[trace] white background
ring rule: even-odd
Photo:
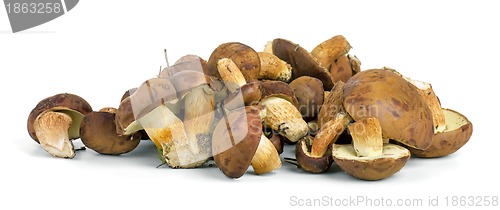
[[[367,196],[371,198],[400,199],[424,198],[426,204],[429,196],[440,196],[440,206],[445,208],[444,197],[456,195],[475,196],[499,196],[498,166],[500,141],[498,135],[498,51],[500,47],[498,27],[499,13],[495,1],[375,1],[348,1],[342,0],[301,3],[265,1],[82,1],[69,13],[51,22],[23,32],[12,34],[5,10],[0,9],[0,50],[2,133],[0,152],[0,209],[33,207],[40,209],[185,209],[189,207],[235,209],[257,207],[280,209],[292,208],[290,197],[305,198]],[[280,37],[294,41],[309,50],[321,42],[337,34],[343,34],[354,47],[352,51],[362,62],[362,69],[389,66],[412,78],[431,82],[444,107],[455,109],[467,116],[474,125],[474,133],[469,143],[455,154],[444,158],[425,160],[412,158],[401,172],[385,180],[374,182],[359,181],[334,168],[325,174],[306,174],[288,164],[272,174],[257,176],[250,171],[238,180],[227,179],[216,167],[187,170],[174,170],[167,168],[155,168],[160,162],[151,143],[143,141],[137,150],[122,156],[102,156],[90,150],[78,153],[76,158],[71,160],[52,158],[28,136],[26,122],[29,113],[39,100],[58,93],[67,92],[81,95],[96,109],[106,106],[117,106],[123,92],[157,75],[160,65],[165,66],[162,50],[167,47],[171,63],[186,54],[197,54],[206,59],[220,43],[237,41],[247,44],[260,51],[268,40]],[[282,156],[292,157],[290,150]]]

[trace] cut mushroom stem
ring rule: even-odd
[[[240,88],[242,86],[246,84],[246,81],[244,76],[238,67],[231,59],[227,58],[221,58],[217,63],[217,68],[220,75],[226,86],[230,92],[234,92]]]
[[[351,124],[348,128],[352,137],[352,141],[354,149],[358,157],[376,157],[382,155],[383,150],[383,144],[382,131],[380,123],[377,118],[366,118]]]
[[[336,142],[339,137],[347,127],[352,119],[347,115],[343,113],[338,113],[335,118],[329,121],[322,126],[316,135],[313,142],[311,149],[311,157],[322,157],[326,152],[331,144]]]
[[[266,107],[267,114],[264,119],[264,123],[292,142],[297,142],[301,138],[307,135],[308,131],[308,127],[307,123],[303,120],[301,115],[297,108],[293,104],[286,100],[282,98],[278,97],[267,97],[259,103],[265,107]]]
[[[442,132],[446,130],[446,125],[444,112],[443,111],[439,100],[435,94],[432,88],[431,84],[430,84],[426,82],[415,80],[413,80],[407,77],[403,77],[416,87],[418,92],[427,104],[429,107],[432,113],[433,122],[434,126],[434,132],[437,133]]]
[[[66,114],[59,112],[48,111],[42,114],[35,120],[34,127],[35,132],[38,139],[41,145],[47,152],[56,157],[67,158],[72,158],[75,156],[75,152],[73,144],[69,139],[69,135],[68,132],[73,122],[71,117]]]
[[[261,135],[261,138],[255,154],[252,159],[251,164],[256,174],[263,174],[271,172],[281,167],[282,165],[278,152],[273,144],[265,135]]]

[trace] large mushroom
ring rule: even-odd
[[[28,131],[31,138],[40,144],[42,148],[55,157],[72,158],[75,156],[75,150],[71,140],[76,139],[80,137],[80,124],[84,115],[92,111],[91,106],[82,98],[73,94],[63,93],[65,94],[58,94],[41,100],[34,109],[30,112],[27,124]]]

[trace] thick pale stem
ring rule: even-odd
[[[316,135],[313,142],[311,149],[311,157],[322,157],[326,152],[332,143],[335,143],[339,137],[344,131],[351,120],[348,115],[342,113],[338,113],[335,118],[325,123],[320,129]]]
[[[203,85],[194,89],[186,95],[185,100],[185,104],[184,125],[189,142],[190,147],[193,154],[198,154],[200,151],[200,146],[198,143],[198,136],[201,135],[205,136],[210,133],[210,129],[212,125],[214,118],[214,93],[208,85]]]
[[[246,84],[246,81],[242,73],[238,67],[231,59],[227,58],[222,58],[224,59],[220,59],[217,63],[217,68],[220,75],[226,86],[230,92],[234,92],[242,86]]]
[[[67,158],[73,158],[75,155],[74,147],[71,141],[69,140],[68,131],[72,123],[71,117],[64,113],[48,111],[42,114],[35,120],[34,124],[34,128],[38,139],[41,145],[47,152],[56,157]]]
[[[265,124],[277,131],[283,136],[289,140],[293,142],[297,142],[301,138],[307,135],[308,131],[308,124],[303,120],[302,116],[298,110],[293,104],[286,100],[278,97],[268,97],[259,103],[264,106],[266,110],[266,115],[264,119]]]
[[[376,118],[366,118],[351,124],[348,127],[352,137],[352,141],[354,149],[357,155],[361,157],[372,157],[381,156],[383,151],[383,146],[382,129],[379,120]]]
[[[281,167],[282,165],[279,155],[275,147],[269,139],[263,135],[262,135],[256,152],[251,162],[252,167],[253,167],[256,174],[263,174],[271,172]]]

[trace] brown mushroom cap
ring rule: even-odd
[[[298,45],[288,40],[282,39],[275,39],[272,44],[273,52],[277,57],[286,62],[292,66],[292,80],[299,77],[304,76],[309,76],[317,78],[322,81],[324,90],[331,90],[334,84],[333,79],[329,71],[328,71],[318,63],[314,57],[306,50]]]
[[[262,100],[269,97],[277,97],[282,98],[288,101],[294,105],[296,107],[298,107],[298,101],[296,97],[295,96],[294,90],[289,86],[289,84],[279,81],[271,81],[267,80],[269,81],[263,81],[261,84],[262,93],[261,96],[261,100]]]
[[[257,80],[260,70],[260,59],[256,51],[250,47],[244,44],[236,42],[231,42],[219,45],[212,53],[208,61],[207,66],[208,64],[209,73],[205,73],[210,76],[214,76],[220,78],[217,67],[217,63],[219,59],[226,58],[230,58],[237,66],[241,71],[247,82]]]
[[[356,153],[352,145],[343,145],[333,144],[332,155],[335,162],[343,171],[350,175],[359,179],[368,180],[379,180],[390,176],[401,170],[401,169],[410,157],[410,153],[406,148],[392,144],[385,144],[383,147],[383,153],[381,156],[373,157],[357,157]]]
[[[44,99],[39,102],[34,109],[30,112],[27,123],[27,127],[30,137],[38,143],[39,143],[34,127],[34,123],[37,118],[42,114],[48,111],[52,111],[65,113],[72,118],[72,123],[70,127],[68,132],[70,141],[72,139],[79,138],[80,123],[84,115],[92,111],[92,108],[87,101],[80,97],[76,95],[67,93],[59,94]]]
[[[212,141],[212,151],[214,156],[214,160],[223,173],[230,178],[238,178],[242,176],[250,165],[259,144],[262,133],[260,114],[260,108],[249,106],[248,107],[237,109],[231,112],[225,117],[220,120],[214,131]]]
[[[302,76],[292,81],[289,85],[294,91],[295,96],[298,101],[298,105],[299,110],[303,117],[307,121],[311,120],[316,118],[323,103],[324,97],[324,93],[323,86],[322,82],[318,79],[313,77],[306,76]]]
[[[284,149],[284,137],[277,133],[273,132],[271,132],[268,138],[272,143],[276,149],[278,153],[278,154],[282,154]]]
[[[307,136],[298,141],[296,145],[295,152],[297,162],[302,169],[308,172],[313,173],[321,173],[329,169],[333,162],[333,159],[329,148],[326,153],[321,157],[315,157],[311,156],[311,149],[313,137]]]
[[[334,82],[341,81],[345,82],[350,78],[352,77],[354,71],[352,68],[351,62],[348,57],[347,55],[341,55],[336,61],[331,64],[329,70]]]
[[[124,154],[131,151],[137,147],[140,141],[140,133],[137,133],[131,136],[126,136],[124,135],[120,136],[116,133],[115,114],[108,112],[90,112],[85,115],[80,126],[80,136],[83,144],[87,147],[101,154],[114,155]]]
[[[373,117],[378,118],[382,127],[383,136],[397,141],[414,148],[425,149],[431,145],[434,132],[432,116],[431,111],[425,102],[421,97],[413,85],[398,75],[388,70],[372,70],[362,71],[351,78],[345,85],[343,90],[344,102],[344,107],[355,121],[369,117]]]
[[[311,53],[317,60],[319,64],[325,68],[329,68],[332,63],[336,61],[340,57],[348,53],[351,48],[350,44],[348,42],[343,35],[337,35],[321,43],[312,50]]]
[[[443,109],[444,114],[447,127],[443,132],[435,133],[433,137],[431,146],[424,150],[420,150],[411,148],[408,148],[412,154],[418,157],[426,158],[430,158],[441,157],[449,155],[455,152],[467,143],[471,136],[473,131],[473,127],[471,122],[463,115],[453,110],[449,109]]]

